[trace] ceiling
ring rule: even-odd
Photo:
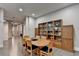
[[[0,3],[0,8],[3,8],[4,10],[5,19],[14,21],[21,22],[25,19],[25,16],[32,16],[33,18],[32,13],[36,13],[35,14],[34,18],[37,18],[50,12],[52,12],[60,9],[68,6],[72,4],[73,3]],[[19,8],[22,8],[23,10],[21,13],[19,10]]]

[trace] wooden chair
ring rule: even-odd
[[[24,36],[22,40],[22,47],[23,45],[22,49],[23,47],[22,52],[25,56],[26,54],[27,46],[27,42],[24,40],[26,40],[30,37],[28,36]]]
[[[37,47],[37,46],[32,45],[32,44],[31,40],[27,40],[27,51],[32,57],[33,53],[36,53]]]
[[[43,47],[40,51],[40,55],[43,56],[52,56],[52,50],[53,52],[52,47],[52,43],[51,41],[48,45],[48,46]]]
[[[22,40],[23,46],[26,47],[27,47],[27,44],[25,40],[29,39],[31,37],[27,36],[24,36]]]
[[[28,38],[30,37],[27,35],[26,34],[23,38],[23,39]]]
[[[26,49],[27,45],[25,41],[25,39],[22,39],[22,51],[23,55],[26,55],[26,51],[27,47]]]
[[[26,44],[23,46],[27,47],[27,42],[26,41],[31,38],[28,36],[24,36],[22,42],[23,40],[23,44]]]

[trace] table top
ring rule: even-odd
[[[32,44],[38,46],[44,46],[48,45],[50,41],[45,39],[42,40],[41,38],[40,40],[34,41],[32,41]]]
[[[34,40],[32,40],[32,44],[36,46],[45,46],[49,44],[50,40],[42,39],[40,38],[34,41]],[[31,40],[31,38],[26,39],[25,41],[27,41],[27,40]],[[32,38],[33,39],[33,38]],[[34,38],[35,39],[35,38]]]

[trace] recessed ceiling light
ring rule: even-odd
[[[19,8],[19,11],[23,11],[23,9],[21,8]]]
[[[35,16],[35,13],[32,13],[32,16]]]

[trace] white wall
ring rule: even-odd
[[[8,40],[8,22],[5,22],[4,25],[4,40]]]
[[[74,49],[78,51],[79,51],[79,4],[75,5],[74,5],[63,9],[53,13],[47,15],[39,18],[36,20],[36,26],[34,27],[38,27],[38,23],[44,22],[52,20],[61,19],[63,19],[63,24],[65,25],[69,25],[73,24],[74,26],[75,33],[73,34],[75,34],[74,41]]]
[[[24,28],[23,32],[24,30],[24,35],[29,35],[30,37],[34,37],[35,35],[34,31],[35,25],[35,20],[31,17],[30,16],[28,20],[28,17],[26,17],[25,26],[24,24]]]
[[[3,19],[4,12],[3,14],[3,9],[0,9],[0,47],[3,47],[3,43],[4,37],[3,38],[4,34],[4,33],[3,29],[4,30],[3,26],[4,26],[3,22],[4,24],[4,17]]]

